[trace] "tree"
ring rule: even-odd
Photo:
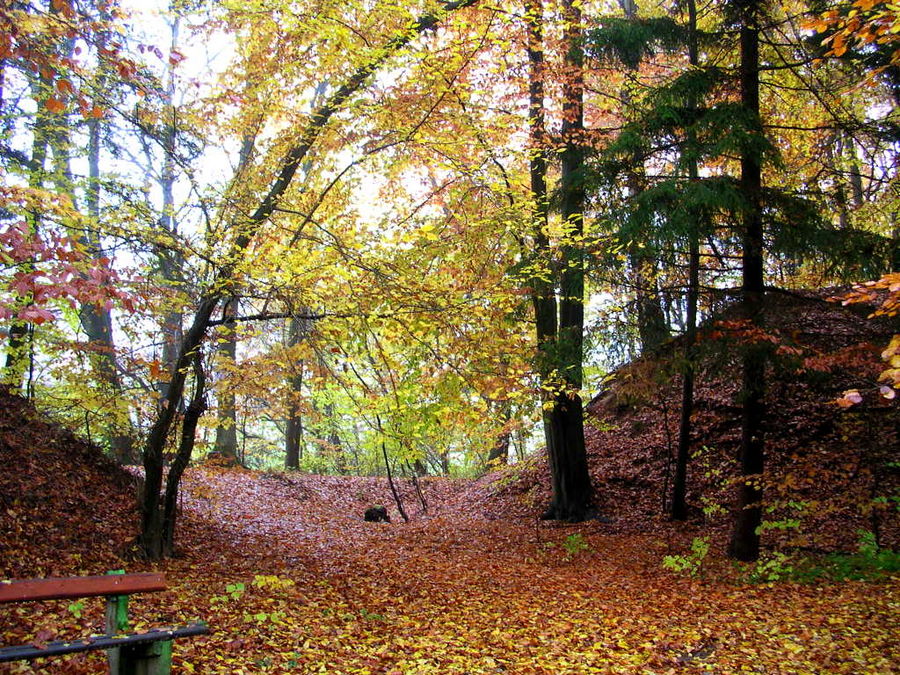
[[[354,70],[312,114],[281,162],[274,179],[255,209],[232,226],[235,234],[214,282],[202,295],[189,328],[184,335],[161,409],[149,431],[143,455],[145,475],[140,541],[141,550],[152,560],[167,554],[159,496],[163,478],[163,454],[168,435],[184,392],[187,371],[205,337],[214,313],[231,289],[240,259],[253,241],[260,227],[275,211],[297,172],[324,128],[353,95],[363,87],[392,54],[404,47],[420,34],[435,28],[447,13],[474,4],[474,0],[460,0],[441,4],[438,13],[422,15],[375,51],[365,62]]]
[[[583,243],[584,239],[583,130],[583,55],[581,43],[581,12],[574,2],[563,3],[565,39],[561,168],[560,194],[562,229],[559,246],[559,261],[555,262],[548,229],[546,134],[544,126],[543,4],[537,1],[527,6],[530,93],[529,116],[532,157],[530,161],[531,190],[534,207],[532,222],[533,259],[529,280],[536,325],[538,370],[544,399],[543,410],[544,433],[551,474],[552,498],[543,518],[579,521],[587,517],[593,496],[584,440],[583,411],[580,393],[583,383],[584,273]]]
[[[759,24],[763,15],[757,2],[738,3],[740,27],[740,103],[748,120],[751,137],[741,149],[741,173],[739,187],[744,200],[742,224],[742,307],[744,318],[751,328],[761,328],[764,297],[764,254],[762,200],[762,159],[759,145],[753,137],[762,134],[759,91]],[[752,343],[744,347],[742,379],[742,415],[740,452],[741,474],[737,510],[729,551],[730,555],[740,560],[751,561],[758,557],[762,516],[764,453],[764,404],[766,361],[765,347]]]

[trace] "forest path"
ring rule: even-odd
[[[429,514],[405,523],[365,523],[360,516],[367,506],[385,502],[383,480],[202,470],[189,472],[185,487],[185,556],[165,564],[171,578],[184,580],[178,595],[189,595],[215,628],[216,635],[181,652],[198,672],[453,673],[734,673],[744,668],[760,673],[889,673],[900,663],[900,649],[889,606],[900,599],[897,584],[779,585],[740,585],[726,581],[676,578],[659,565],[668,545],[649,536],[602,535],[596,522],[574,527],[523,520],[489,520],[465,506],[464,485],[448,483],[431,491]],[[244,583],[242,593],[224,598],[228,584]],[[713,578],[725,573],[725,568],[709,570]]]

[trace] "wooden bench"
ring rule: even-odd
[[[127,612],[128,596],[135,593],[164,591],[167,586],[163,575],[154,573],[128,574],[114,572],[99,576],[0,581],[0,603],[27,602],[107,596],[106,633],[72,641],[58,641],[0,648],[0,662],[25,660],[100,649],[107,651],[111,675],[166,675],[170,672],[172,639],[205,634],[210,631],[205,623],[195,623],[172,629],[153,630],[142,633],[129,633],[129,624]]]

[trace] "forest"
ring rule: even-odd
[[[0,580],[164,571],[169,590],[133,599],[133,615],[167,625],[203,620],[210,635],[174,641],[173,672],[434,673],[889,673],[899,669],[900,517],[900,7],[887,0],[662,0],[514,0],[350,0],[10,0],[0,10]],[[43,646],[103,630],[103,599],[12,605],[0,621],[0,643]],[[97,652],[11,665],[11,672],[98,672],[104,656]]]

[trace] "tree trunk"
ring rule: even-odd
[[[508,462],[508,457],[510,442],[510,432],[503,432],[496,440],[489,453],[487,461],[489,468],[495,468],[499,465],[506,465]]]
[[[143,553],[151,560],[161,559],[165,551],[165,539],[163,513],[160,507],[160,492],[163,482],[164,452],[171,427],[183,396],[186,374],[206,334],[212,314],[218,306],[221,299],[221,293],[215,291],[202,298],[192,324],[185,335],[169,381],[166,397],[160,406],[157,417],[148,434],[143,454],[143,463],[145,474],[144,491],[141,510],[141,532],[139,536],[139,544]]]
[[[640,241],[631,241],[628,251],[629,273],[634,293],[638,332],[641,343],[641,352],[651,353],[670,338],[670,331],[663,308],[657,282],[657,266],[652,247],[646,246],[646,240],[650,237],[641,237]],[[645,187],[643,160],[635,155],[628,171],[627,180],[630,199],[636,200]],[[625,19],[632,21],[637,21],[637,6],[634,0],[619,0]],[[626,87],[621,90],[622,99],[626,106],[632,104],[631,91]]]
[[[697,316],[699,289],[699,232],[690,232],[689,237],[689,248],[687,302],[684,341],[684,361],[679,435],[673,487],[671,514],[673,519],[683,521],[687,519],[688,513],[686,500],[687,488],[687,472],[690,454],[691,428],[691,417],[693,410],[695,371],[695,350],[697,330]],[[689,13],[688,38],[689,64],[695,68],[699,67],[696,0],[688,0],[687,4]],[[688,165],[689,180],[695,182],[699,180],[697,162],[692,159]],[[689,133],[687,139],[689,153],[694,156],[694,135]],[[688,106],[692,111],[697,109],[697,101],[689,100]]]
[[[181,438],[176,456],[169,469],[167,478],[163,508],[163,555],[170,556],[174,554],[174,541],[180,481],[189,463],[195,443],[195,435],[199,420],[207,408],[205,396],[205,379],[201,352],[198,348],[193,358],[194,386],[194,395],[186,410],[182,424]]]
[[[225,378],[227,386],[217,392],[217,417],[218,421],[215,440],[215,451],[225,458],[236,461],[238,456],[238,447],[236,409],[236,399],[231,379],[234,374],[237,354],[237,340],[235,327],[233,323],[221,326],[222,339],[217,348],[219,355],[219,363],[225,365],[228,374]],[[236,296],[227,301],[223,310],[224,318],[236,316],[238,303]]]
[[[288,416],[286,423],[285,438],[285,468],[289,470],[298,470],[300,461],[302,457],[302,445],[303,429],[299,403],[302,392],[304,364],[300,359],[293,367],[293,375],[288,378],[289,391]],[[305,336],[306,330],[305,321],[292,316],[289,323],[288,334],[288,348],[295,347]]]
[[[532,298],[535,308],[542,389],[550,388],[553,393],[543,417],[551,476],[552,492],[551,502],[544,514],[544,519],[584,520],[592,500],[592,488],[588,469],[583,428],[583,413],[581,400],[584,300],[583,213],[585,197],[583,182],[583,53],[581,43],[581,12],[574,0],[563,0],[566,42],[562,134],[565,145],[562,154],[561,179],[561,216],[566,229],[560,248],[558,320],[556,314],[557,305],[552,285],[536,278],[532,278]],[[546,160],[543,148],[543,97],[542,10],[538,2],[529,6],[529,59],[531,64],[530,121],[532,140],[539,141],[531,162],[532,192],[535,202],[534,235],[537,252],[548,266],[551,253],[546,231]]]
[[[121,464],[132,464],[136,461],[133,434],[127,404],[124,400],[113,330],[111,313],[109,309],[92,304],[81,306],[80,321],[94,352],[94,367],[100,381],[104,382],[113,397],[116,413],[109,435],[109,443],[114,456]],[[89,181],[86,193],[87,213],[92,223],[99,224],[101,215],[100,206],[100,158],[102,122],[100,118],[92,117],[87,121],[88,133],[88,151]],[[93,260],[99,260],[105,257],[99,232],[95,229],[86,229],[80,240]],[[100,39],[105,43],[105,35]],[[102,83],[97,86],[102,90]]]
[[[501,412],[505,430],[497,436],[494,443],[489,452],[487,460],[488,467],[492,469],[500,465],[506,465],[509,460],[509,450],[511,442],[512,433],[509,428],[511,420],[511,404],[507,401],[499,403],[499,412]]]
[[[39,102],[35,116],[28,183],[30,188],[40,188],[44,185],[45,169],[49,148],[50,121],[44,104],[52,83],[46,76],[40,75],[31,84],[34,99]],[[25,385],[30,359],[29,351],[33,349],[29,324],[13,319],[10,326],[7,345],[3,381],[15,392],[20,392]],[[34,233],[39,233],[41,219],[41,213],[33,209],[26,217],[29,229]],[[32,396],[29,387],[28,396]]]
[[[752,561],[758,559],[760,542],[759,528],[762,520],[762,476],[764,465],[764,439],[763,432],[766,353],[758,343],[746,344],[743,359],[743,401],[741,447],[741,479],[733,532],[728,553],[737,560]],[[758,150],[746,146],[742,151],[740,187],[746,203],[743,216],[742,301],[744,316],[751,328],[761,326],[764,298],[763,236],[761,198],[762,182],[761,159]],[[741,51],[741,99],[750,119],[754,120],[754,133],[761,133],[759,98],[759,45],[758,24],[759,8],[756,2],[749,2],[743,7],[740,33]]]
[[[179,225],[175,216],[176,210],[174,191],[176,179],[176,156],[178,133],[174,103],[176,89],[174,68],[170,66],[167,73],[166,92],[167,105],[164,106],[160,144],[163,151],[163,161],[158,182],[162,197],[162,209],[158,224],[159,228],[175,238]],[[183,338],[183,328],[184,316],[182,310],[166,302],[167,307],[163,312],[160,326],[162,341],[161,372],[171,373],[176,363]],[[162,248],[158,253],[158,260],[164,285],[175,296],[184,289],[184,276],[185,260],[178,250]],[[179,47],[180,19],[176,11],[171,26],[170,49],[174,53]],[[160,404],[167,399],[170,383],[162,380],[158,385]],[[183,405],[178,401],[177,406]]]

